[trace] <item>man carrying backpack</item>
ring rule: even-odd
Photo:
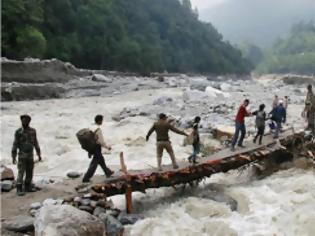
[[[83,178],[83,183],[89,182],[96,170],[98,165],[100,165],[104,172],[107,178],[108,177],[109,177],[115,172],[111,170],[106,166],[104,158],[102,154],[102,147],[111,150],[111,146],[107,145],[104,140],[103,134],[101,128],[101,126],[103,122],[103,116],[98,114],[95,118],[95,125],[90,129],[95,135],[96,142],[97,144],[94,153],[91,155],[93,156],[91,162],[87,171]]]

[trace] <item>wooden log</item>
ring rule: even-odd
[[[196,165],[189,165],[188,163],[176,170],[170,169],[159,172],[153,169],[149,171],[129,171],[128,174],[124,174],[107,180],[103,183],[93,185],[92,188],[95,192],[104,193],[107,197],[119,194],[126,194],[126,204],[132,211],[131,192],[135,191],[145,192],[145,190],[150,188],[171,187],[175,187],[176,185],[189,183],[210,176],[215,173],[224,172],[241,167],[255,161],[259,161],[266,158],[274,157],[275,155],[281,159],[283,156],[292,155],[290,152],[295,150],[295,145],[300,145],[301,137],[304,137],[303,134],[292,134],[280,139],[280,145],[273,141],[262,147],[256,147],[241,153],[232,153],[221,158],[216,158],[216,154],[208,158]],[[299,139],[298,143],[295,141]],[[282,148],[283,145],[286,149]]]

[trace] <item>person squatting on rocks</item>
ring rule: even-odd
[[[305,103],[305,108],[303,113],[305,117],[306,116],[308,124],[307,126],[307,130],[310,130],[314,135],[315,133],[315,96],[312,89],[312,85],[309,84],[307,87],[307,93]]]
[[[235,123],[235,132],[232,141],[231,147],[231,151],[235,151],[235,146],[238,141],[238,145],[238,146],[243,148],[243,142],[246,132],[245,121],[245,117],[253,115],[251,113],[246,110],[248,109],[246,109],[249,104],[249,100],[247,99],[245,99],[243,103],[239,108],[236,116]],[[241,136],[239,140],[238,140],[239,136],[239,132],[241,132]]]
[[[111,150],[111,146],[107,145],[105,141],[104,140],[103,134],[101,128],[101,126],[103,122],[103,116],[98,114],[95,118],[95,123],[93,127],[92,126],[90,130],[95,133],[96,142],[97,144],[95,152],[92,155],[92,159],[90,163],[89,167],[86,173],[83,178],[83,183],[89,182],[91,178],[92,178],[96,170],[98,165],[100,165],[104,172],[106,176],[106,177],[110,177],[114,172],[106,166],[104,156],[103,158],[102,151],[102,147],[106,149]]]
[[[283,105],[283,101],[281,99],[279,102],[279,105],[274,108],[273,109],[269,114],[271,115],[271,120],[275,121],[276,125],[274,136],[274,138],[278,138],[279,136],[279,132],[280,132],[282,127],[282,123],[285,123],[286,121],[286,111]]]
[[[192,161],[194,164],[199,163],[196,160],[197,155],[200,153],[200,142],[199,129],[198,127],[201,119],[198,115],[194,120],[192,136],[193,140],[192,147],[193,145],[193,151],[192,155],[188,157],[188,161],[191,163]]]
[[[264,110],[265,108],[265,104],[261,104],[259,107],[259,110],[256,111],[252,113],[252,114],[256,116],[255,124],[256,124],[257,129],[257,133],[253,140],[253,141],[255,144],[257,139],[259,136],[259,145],[263,144],[262,143],[262,139],[265,131],[265,128],[266,114]]]
[[[155,131],[156,133],[156,144],[157,162],[159,171],[162,171],[162,165],[161,167],[162,162],[163,150],[166,149],[166,150],[170,156],[174,170],[175,169],[179,168],[178,167],[174,153],[169,137],[169,130],[181,135],[188,136],[186,133],[178,129],[171,125],[167,119],[167,116],[163,113],[162,112],[159,116],[159,120],[153,124],[153,125],[146,135],[146,141],[148,141],[151,134]]]
[[[18,154],[18,160],[17,164],[18,170],[18,174],[16,187],[18,196],[23,196],[27,192],[34,192],[37,190],[32,185],[33,174],[34,164],[34,157],[33,153],[34,147],[40,162],[42,160],[41,155],[41,151],[38,142],[35,129],[30,127],[31,117],[28,115],[22,115],[20,116],[22,127],[16,130],[12,150],[12,158],[13,164],[16,164],[16,157]],[[25,182],[23,180],[25,174]],[[22,187],[24,183],[24,188]]]

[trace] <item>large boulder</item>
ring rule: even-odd
[[[225,98],[230,96],[230,94],[223,92],[210,86],[209,85],[206,89],[206,91],[205,91],[208,96],[214,98]]]
[[[29,232],[34,230],[34,220],[32,217],[25,215],[19,215],[19,216],[12,218],[4,222],[4,228],[10,231],[19,232],[24,233]]]
[[[1,190],[1,191],[6,192],[8,192],[12,190],[13,188],[13,182],[10,180],[5,180],[0,182]]]
[[[169,97],[164,96],[160,97],[153,101],[153,105],[158,105],[162,106],[168,103],[173,101],[174,100],[170,97]]]
[[[122,235],[124,231],[124,226],[115,218],[109,214],[103,213],[102,212],[99,216],[100,220],[101,219],[105,225],[106,229],[106,235],[109,236],[113,236]]]
[[[93,74],[91,78],[93,81],[106,83],[110,83],[114,80],[112,78],[105,76],[101,74]]]
[[[104,224],[101,220],[90,214],[84,211],[81,211],[71,206],[67,205],[48,205],[42,207],[39,212],[36,216],[34,225],[35,227],[35,235],[40,236],[88,236],[92,235],[97,236],[105,236],[105,228]]]
[[[196,90],[188,90],[183,93],[183,100],[186,102],[200,102],[204,100],[209,98],[209,96],[204,92]]]
[[[209,86],[210,83],[209,82],[206,78],[194,78],[190,80],[190,89],[194,90],[205,91],[206,87]]]
[[[1,181],[6,180],[14,180],[14,174],[12,169],[5,167],[7,166],[1,165],[0,169],[1,177]]]

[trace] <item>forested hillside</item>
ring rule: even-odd
[[[7,0],[2,2],[2,56],[14,59],[22,59],[28,56],[42,58],[57,58],[65,61],[69,61],[79,67],[95,69],[103,69],[146,73],[154,71],[183,72],[216,73],[245,73],[250,70],[247,61],[242,58],[241,53],[227,42],[223,42],[222,37],[211,24],[199,22],[197,14],[191,8],[189,0],[177,1],[179,0]]]
[[[315,74],[315,26],[313,22],[305,23],[301,22],[293,26],[290,34],[287,38],[279,40],[274,44],[271,50],[267,52],[262,63],[258,66],[257,71],[260,73],[287,73],[310,74]]]

